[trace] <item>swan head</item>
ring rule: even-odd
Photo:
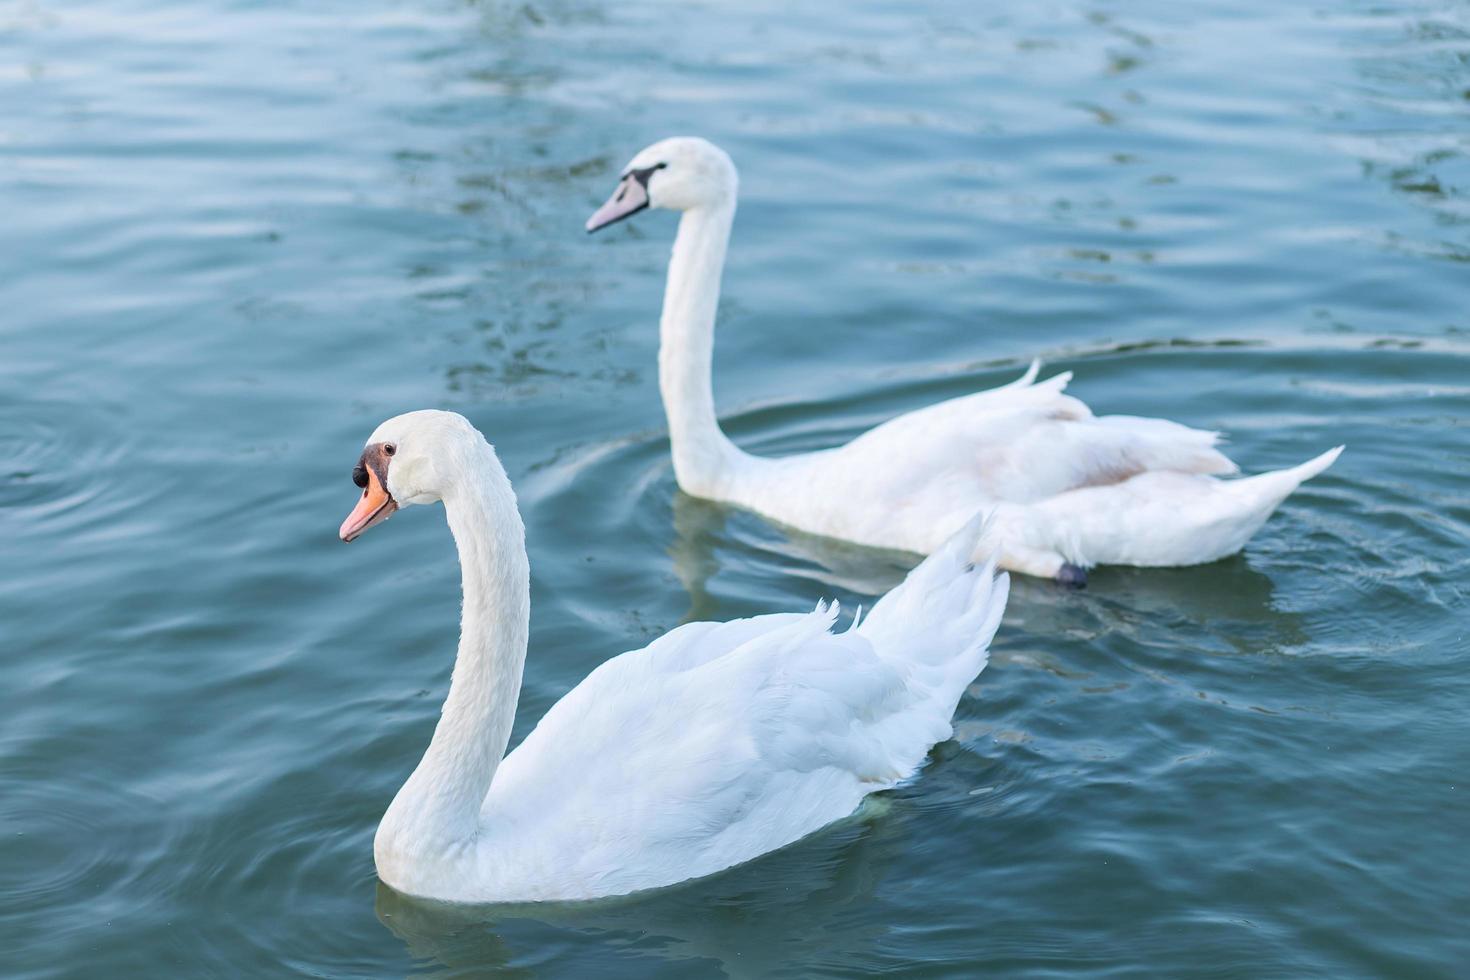
[[[348,543],[370,528],[388,519],[399,507],[438,502],[450,490],[467,454],[478,447],[488,448],[482,435],[462,416],[452,412],[425,410],[399,415],[384,422],[372,433],[353,471],[353,481],[362,491],[359,501],[340,527],[339,536]]]
[[[733,205],[738,187],[736,168],[728,155],[715,144],[698,137],[676,137],[659,141],[639,152],[624,169],[612,197],[587,220],[585,229],[591,233],[648,208],[660,208],[683,212],[701,207]]]

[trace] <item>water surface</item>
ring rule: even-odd
[[[822,5],[523,0],[504,3],[29,0],[0,10],[7,115],[0,125],[6,263],[0,269],[0,923],[9,976],[907,976],[1452,976],[1468,957],[1466,580],[1470,570],[1470,12],[1459,3],[870,2]],[[718,341],[716,391],[724,424],[741,445],[771,454],[831,445],[894,413],[1011,379],[1038,355],[1098,411],[1159,415],[1227,432],[1247,472],[1293,464],[1345,441],[1340,462],[1290,500],[1239,557],[1185,571],[1100,570],[1085,593],[1019,581],[991,660],[922,777],[847,822],[748,866],[656,895],[574,909],[449,910],[403,900],[377,885],[370,855],[375,822],[428,741],[449,676],[459,577],[440,516],[414,511],[349,548],[334,533],[356,493],[347,476],[365,436],[387,415],[432,405],[462,411],[495,441],[521,494],[534,573],[533,640],[515,738],[598,663],[687,619],[806,608],[820,595],[868,603],[912,560],[788,533],[675,492],[655,380],[656,317],[673,218],[652,213],[589,240],[580,226],[637,148],[677,132],[715,138],[743,170]]]

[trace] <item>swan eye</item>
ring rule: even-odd
[[[358,488],[366,489],[368,485],[368,477],[365,466],[360,462],[354,466],[352,476],[353,482]]]
[[[385,455],[392,456],[396,453],[396,444],[388,443],[383,446]]]

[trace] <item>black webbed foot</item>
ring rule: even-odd
[[[1087,570],[1069,562],[1062,564],[1055,576],[1055,580],[1062,585],[1077,589],[1083,589],[1087,587],[1088,575]]]

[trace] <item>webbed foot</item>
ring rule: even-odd
[[[1088,578],[1087,570],[1069,562],[1064,562],[1053,578],[1060,584],[1077,589],[1086,589]]]

